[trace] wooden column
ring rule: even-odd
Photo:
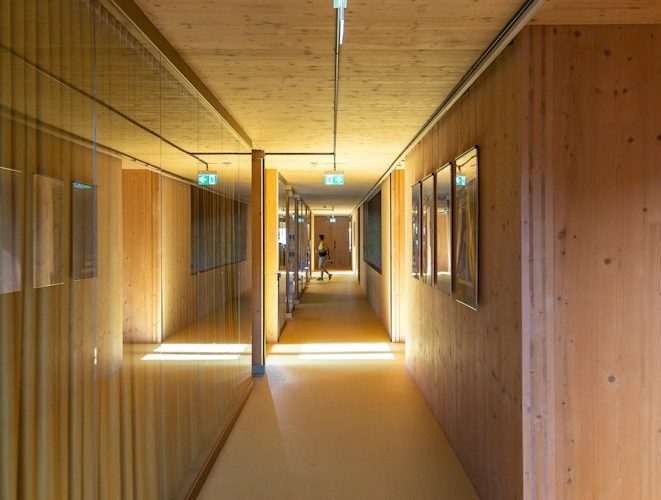
[[[264,282],[264,220],[263,216],[264,200],[264,161],[265,155],[263,150],[252,150],[252,157],[252,264],[253,268],[252,279],[252,371],[255,376],[264,374],[265,360],[264,315]]]

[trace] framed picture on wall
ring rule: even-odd
[[[33,222],[33,259],[34,287],[38,288],[62,284],[64,280],[64,259],[63,230],[62,226],[64,209],[63,204],[64,182],[61,180],[41,175],[34,175]]]
[[[452,295],[452,167],[449,162],[435,171],[435,253],[436,287],[442,292],[448,295]]]
[[[72,189],[72,279],[77,280],[88,279],[97,277],[97,186],[79,182],[72,182]]]
[[[454,166],[454,184],[453,231],[454,235],[453,244],[453,287],[454,295],[457,301],[475,310],[478,306],[478,258],[479,210],[478,167],[478,148],[475,146],[455,159]]]
[[[422,279],[425,284],[433,285],[434,281],[434,263],[435,257],[434,253],[435,241],[434,229],[435,223],[434,210],[434,177],[432,173],[421,181],[421,269]]]
[[[14,293],[22,290],[22,271],[21,267],[22,231],[22,172],[0,167],[0,294]]]
[[[412,274],[413,278],[418,279],[420,278],[421,243],[420,240],[421,196],[421,183],[419,182],[412,186],[412,257]]]

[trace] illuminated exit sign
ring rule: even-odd
[[[198,185],[203,186],[212,186],[218,184],[218,177],[217,172],[205,171],[198,173]]]
[[[334,223],[336,222],[336,218],[335,217],[331,217],[330,219],[330,223]]]
[[[466,186],[467,179],[466,176],[460,175],[456,175],[456,185],[459,186]]]
[[[344,185],[344,172],[331,172],[324,175],[324,185]]]

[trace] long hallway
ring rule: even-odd
[[[255,387],[198,498],[269,499],[318,498],[341,499],[364,498],[468,499],[478,497],[437,422],[405,368],[403,346],[391,343],[353,276],[337,274],[332,281],[312,282],[284,331],[278,344],[270,346],[265,377],[255,380]]]

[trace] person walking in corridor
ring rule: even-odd
[[[324,239],[324,235],[320,233],[319,238],[319,244],[317,250],[318,256],[318,266],[320,270],[320,276],[316,281],[323,281],[324,273],[325,271],[328,275],[329,282],[332,278],[332,274],[327,270],[326,266],[329,259],[329,252],[328,247]]]

